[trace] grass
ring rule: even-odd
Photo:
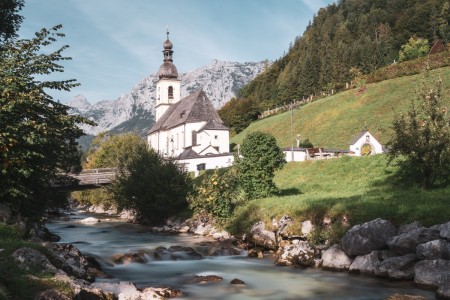
[[[234,216],[227,226],[234,233],[243,233],[248,231],[254,223],[260,220],[270,224],[273,218],[279,218],[284,215],[289,215],[298,221],[311,220],[316,224],[321,224],[325,216],[341,224],[343,219],[348,220],[351,225],[359,224],[380,217],[392,221],[397,227],[417,220],[426,226],[442,223],[449,221],[450,187],[440,188],[426,191],[407,183],[400,184],[397,168],[393,166],[386,167],[387,159],[385,155],[377,155],[366,157],[345,157],[337,159],[289,163],[281,170],[276,173],[275,182],[280,190],[280,194],[273,197],[254,200],[236,210]]]
[[[410,99],[415,98],[416,94],[424,75],[418,75],[408,76],[366,85],[367,89],[364,93],[359,94],[356,89],[343,92],[327,98],[321,99],[301,107],[293,111],[293,136],[300,134],[302,140],[308,139],[317,147],[348,149],[350,141],[366,127],[385,145],[392,133],[390,127],[395,111],[405,111],[409,106]],[[248,133],[259,130],[270,133],[275,136],[280,147],[287,147],[293,145],[290,134],[291,118],[291,111],[285,113],[266,118],[253,123],[239,134],[231,138],[230,143],[240,144]],[[430,71],[430,77],[442,77],[444,102],[450,105],[450,66]]]

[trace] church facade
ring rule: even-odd
[[[229,166],[233,160],[233,156],[229,151],[229,131],[214,108],[204,91],[199,90],[181,99],[181,81],[178,77],[177,69],[173,63],[173,45],[170,40],[167,31],[167,38],[163,45],[164,61],[159,70],[159,79],[156,85],[156,122],[148,133],[147,140],[149,145],[164,156],[173,158],[185,166],[188,171],[194,171]]]

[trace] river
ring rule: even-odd
[[[113,219],[91,225],[76,223],[81,219],[92,216],[102,219],[111,217],[90,214],[76,213],[69,218],[53,220],[47,224],[48,230],[61,236],[61,243],[72,243],[83,253],[97,258],[105,272],[112,275],[114,279],[97,279],[98,281],[117,280],[132,281],[139,288],[165,286],[181,289],[186,295],[175,299],[202,299],[235,300],[256,299],[268,300],[293,299],[383,299],[394,293],[421,295],[429,299],[435,299],[434,292],[415,288],[410,282],[396,282],[364,276],[310,269],[296,269],[288,267],[276,267],[270,257],[262,259],[251,259],[244,256],[222,256],[206,257],[201,260],[167,261],[150,261],[144,264],[132,263],[125,265],[114,265],[110,259],[114,254],[131,252],[143,249],[154,249],[160,246],[166,247],[177,245],[193,247],[204,239],[188,235],[173,235],[152,233],[146,226],[121,222]],[[195,275],[217,275],[223,277],[223,281],[214,283],[194,284],[187,281]],[[230,285],[230,281],[235,278],[242,280],[247,284],[243,286]]]

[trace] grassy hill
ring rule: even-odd
[[[423,82],[424,74],[407,76],[372,84],[366,84],[367,89],[364,93],[360,93],[355,89],[346,91],[311,103],[294,110],[293,115],[293,126],[294,140],[296,135],[300,134],[302,140],[307,138],[317,147],[348,149],[350,141],[367,126],[370,131],[379,139],[381,143],[386,143],[391,133],[390,127],[395,111],[403,111],[408,109],[410,100],[416,96],[416,92]],[[250,132],[258,130],[273,134],[281,147],[291,146],[292,142],[290,134],[291,118],[291,111],[264,119],[253,123],[246,129],[231,139],[231,143],[240,144],[246,135]],[[430,71],[430,76],[435,77],[440,76],[443,80],[443,90],[445,102],[450,105],[450,66]]]
[[[386,166],[387,158],[384,154],[366,157],[345,157],[337,159],[323,160],[289,163],[281,170],[276,173],[275,182],[281,191],[279,196],[254,200],[237,209],[229,225],[232,232],[247,232],[256,221],[263,220],[270,225],[273,218],[279,218],[284,215],[288,215],[298,221],[311,220],[316,224],[320,224],[325,216],[335,221],[347,219],[351,225],[359,224],[379,217],[391,220],[395,225],[403,225],[417,220],[426,226],[448,222],[450,186],[426,191],[404,182],[400,185],[396,166]]]

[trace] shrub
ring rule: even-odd
[[[241,147],[241,151],[242,157],[237,157],[235,161],[239,183],[243,189],[248,199],[252,199],[269,196],[275,194],[278,190],[273,181],[275,170],[281,169],[286,162],[284,154],[278,146],[274,137],[267,133],[257,131],[249,134],[245,138]]]
[[[143,148],[137,151],[124,166],[120,167],[119,172],[114,183],[110,187],[120,209],[124,208],[136,210],[138,220],[144,223],[158,223],[187,207],[187,203],[186,198],[192,187],[190,178],[187,172],[174,161],[165,159],[152,149]]]
[[[190,208],[194,210],[197,213],[202,215],[205,214],[214,218],[219,222],[225,221],[227,219],[231,216],[235,207],[238,203],[240,198],[238,184],[234,168],[230,169],[222,175],[219,174],[219,170],[217,168],[211,176],[205,175],[202,181],[188,197],[188,201]]]

